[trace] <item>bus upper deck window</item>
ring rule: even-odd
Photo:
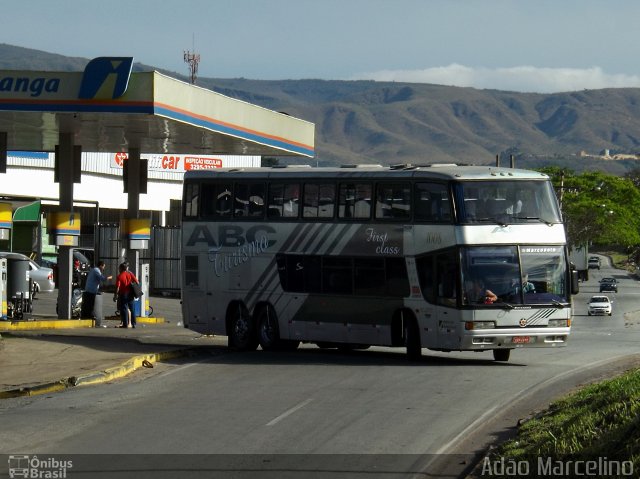
[[[199,208],[198,209],[199,199],[199,184],[188,184],[185,188],[185,197],[184,201],[185,203],[184,212],[185,216],[190,217],[197,217]]]
[[[339,207],[338,214],[340,218],[367,219],[371,217],[372,185],[369,183],[342,183],[339,189]]]
[[[416,221],[420,221],[442,223],[448,223],[452,222],[451,205],[449,199],[448,190],[446,185],[437,183],[417,183],[415,187],[414,196],[414,213]]]
[[[303,217],[308,218],[333,218],[335,196],[335,184],[321,184],[309,183],[304,185],[303,202]]]
[[[237,217],[262,217],[264,212],[264,184],[260,183],[237,183],[235,186],[235,194],[234,215]]]

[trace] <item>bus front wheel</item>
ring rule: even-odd
[[[494,359],[497,361],[501,361],[505,362],[509,360],[511,350],[509,349],[494,349],[493,352]]]
[[[240,351],[249,351],[254,350],[258,347],[258,342],[254,328],[253,322],[248,314],[244,313],[240,307],[232,314],[229,327],[229,346],[234,349]]]

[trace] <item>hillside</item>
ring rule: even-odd
[[[226,95],[289,114],[316,123],[316,162],[321,165],[343,163],[378,163],[382,164],[447,162],[492,164],[499,153],[507,163],[508,154],[515,152],[518,166],[535,167],[556,164],[575,170],[595,169],[619,175],[638,166],[635,160],[606,161],[577,155],[581,150],[595,155],[607,149],[614,153],[640,153],[640,88],[590,90],[553,94],[534,94],[422,84],[362,81],[289,80],[269,81],[238,79],[199,78],[198,85]],[[0,69],[28,69],[74,71],[82,70],[88,59],[74,58],[4,44],[0,44]],[[185,80],[185,75],[159,70],[168,75]],[[151,66],[136,64],[135,70],[151,70]]]

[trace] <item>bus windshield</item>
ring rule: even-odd
[[[567,304],[566,264],[563,246],[501,246],[467,247],[461,250],[462,283],[464,288],[463,301],[464,305],[481,304],[491,304],[495,302],[514,304]],[[493,293],[497,298],[488,298],[487,290]]]
[[[475,181],[459,182],[454,184],[454,193],[456,200],[458,222],[463,223],[493,223],[506,224],[540,222],[551,224],[561,222],[560,215],[554,191],[549,181],[527,181],[491,180],[489,181]]]

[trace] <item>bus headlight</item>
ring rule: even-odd
[[[565,319],[550,319],[548,323],[548,327],[567,327],[570,325],[569,320]]]
[[[490,329],[494,329],[496,325],[494,321],[469,321],[465,322],[465,330],[473,330]]]

